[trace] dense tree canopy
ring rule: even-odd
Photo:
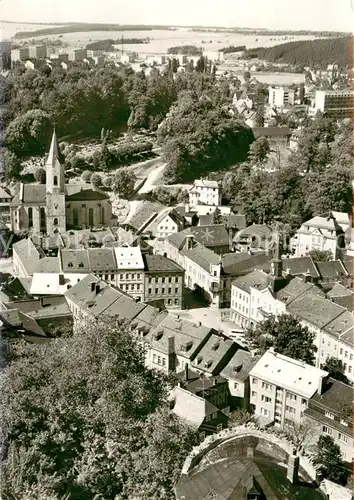
[[[317,445],[317,450],[315,459],[315,463],[322,465],[322,472],[325,478],[340,484],[345,484],[346,478],[343,461],[342,462],[340,447],[336,444],[331,436],[323,435],[319,437]]]
[[[283,314],[277,317],[272,316],[262,322],[253,329],[247,330],[247,337],[262,355],[269,347],[274,347],[274,351],[292,358],[304,361],[309,364],[314,364],[314,356],[317,350],[314,341],[315,335],[308,328],[301,325],[298,319],[293,316],[287,314]]]
[[[111,322],[86,327],[71,338],[55,340],[49,344],[40,346],[21,345],[16,348],[14,358],[6,370],[7,399],[6,419],[9,441],[7,459],[2,468],[1,495],[4,500],[13,500],[18,498],[49,499],[69,498],[87,500],[99,498],[110,500],[140,498],[155,500],[172,498],[172,487],[178,477],[183,460],[195,441],[195,434],[171,413],[166,402],[166,382],[162,374],[145,369],[143,352],[123,326],[115,325]]]
[[[171,182],[187,182],[204,175],[211,171],[226,167],[244,160],[247,156],[249,145],[254,139],[251,130],[242,125],[221,106],[217,99],[213,100],[205,95],[199,98],[192,92],[188,92],[181,94],[177,104],[172,107],[168,115],[158,130],[159,139],[163,147],[163,152],[168,165],[166,172],[166,179]]]

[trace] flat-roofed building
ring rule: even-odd
[[[318,112],[324,113],[333,118],[338,120],[352,117],[354,112],[354,90],[348,89],[341,90],[317,90],[316,93],[313,105],[310,109],[310,115],[314,116]]]
[[[329,377],[328,372],[289,357],[277,353],[270,348],[250,371],[250,388],[251,392],[250,403],[258,417],[262,418],[267,422],[282,427],[293,423],[298,424],[303,421],[304,412],[308,405],[308,400],[316,393],[321,396],[324,380]]]

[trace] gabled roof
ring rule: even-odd
[[[218,367],[222,369],[226,364],[227,360],[225,358],[226,356],[234,353],[237,349],[237,344],[230,339],[222,337],[216,334],[212,334],[197,355],[192,361],[192,366],[199,370],[212,374]],[[220,366],[220,363],[224,363],[224,366]]]
[[[60,264],[59,257],[45,257],[41,259],[40,259],[36,267],[34,272],[37,273],[60,273]]]
[[[87,250],[78,250],[60,249],[61,263],[61,267],[64,272],[75,273],[73,272],[80,273],[86,273],[90,272],[90,264]]]
[[[115,270],[117,267],[114,250],[113,248],[90,248],[87,250],[88,256],[90,269],[94,271],[104,271]]]
[[[287,127],[254,127],[252,130],[255,137],[255,138],[264,137],[290,137],[292,134],[291,130]]]
[[[294,257],[286,259],[283,259],[283,270],[285,271],[287,270],[293,276],[304,275],[309,273],[312,278],[320,278],[320,275],[317,269],[315,264],[310,256],[303,257]]]
[[[145,272],[175,272],[184,273],[185,271],[183,268],[170,259],[157,254],[153,255],[147,254],[143,256],[143,258],[145,265]]]
[[[348,277],[348,273],[344,266],[340,260],[331,260],[333,261],[321,262],[315,262],[315,263],[320,274],[322,279],[326,280],[327,279],[331,280],[336,279],[343,277]]]
[[[32,275],[35,271],[41,256],[38,250],[30,239],[22,239],[13,245],[13,250],[19,257],[28,275]]]
[[[87,189],[81,188],[80,190],[75,193],[66,195],[65,199],[67,202],[74,201],[97,201],[107,199],[109,199],[109,195],[97,189],[93,189],[91,188]]]
[[[331,298],[345,297],[350,296],[348,297],[353,297],[354,294],[353,294],[352,290],[344,286],[340,283],[338,282],[337,281],[329,292],[327,292],[327,297],[333,299]]]
[[[177,386],[173,390],[171,395],[174,401],[173,411],[177,416],[195,426],[198,428],[203,422],[206,416],[219,411],[215,406],[205,399]]]
[[[194,186],[197,187],[201,187],[212,188],[214,189],[219,187],[219,185],[217,181],[210,180],[206,179],[199,179],[194,181]]]
[[[235,242],[240,242],[245,239],[249,239],[251,237],[259,238],[268,240],[272,238],[273,234],[273,229],[265,224],[254,224],[238,231],[232,240]]]
[[[183,232],[178,232],[173,234],[172,234],[166,238],[166,242],[167,241],[172,245],[179,250],[181,249],[186,237],[186,234]]]
[[[342,314],[344,309],[331,301],[316,294],[306,294],[296,299],[287,307],[287,311],[296,316],[322,329],[326,325]]]
[[[194,247],[189,249],[183,248],[180,253],[191,260],[198,265],[208,272],[210,272],[210,266],[213,265],[217,266],[221,264],[221,257],[201,244],[196,244]]]
[[[228,275],[235,276],[251,272],[255,269],[262,269],[267,266],[271,259],[271,256],[263,252],[256,255],[250,255],[245,252],[236,252],[234,253],[229,253],[223,255],[221,260],[223,273]]]
[[[261,290],[268,287],[269,276],[265,272],[258,270],[256,270],[246,275],[236,278],[232,283],[232,285],[237,287],[250,294],[251,287],[256,288]]]
[[[37,320],[55,318],[62,316],[71,316],[71,312],[64,296],[51,296],[49,297],[42,297],[41,299],[23,300],[6,303],[3,305],[8,309],[17,309],[21,312]]]
[[[247,380],[249,376],[250,371],[260,359],[260,355],[254,356],[249,352],[241,349],[238,349],[234,355],[225,367],[221,370],[220,374],[224,377],[229,380],[235,380],[243,382]]]
[[[276,293],[276,298],[281,301],[288,305],[294,300],[302,295],[309,293],[313,293],[319,295],[323,297],[325,296],[324,292],[314,284],[309,282],[305,283],[301,278],[295,277],[283,288]]]
[[[124,247],[114,247],[117,269],[120,270],[125,269],[140,270],[144,270],[144,263],[140,247],[135,247],[128,246]]]
[[[224,224],[213,224],[208,226],[193,226],[181,232],[187,235],[188,234],[192,234],[197,242],[207,247],[222,246],[229,246],[229,235],[227,230]]]
[[[0,199],[7,199],[11,201],[12,197],[10,193],[7,190],[0,186]]]
[[[22,330],[21,336],[33,335],[37,337],[47,338],[43,330],[38,324],[36,320],[16,309],[9,309],[7,310],[0,311],[0,322],[4,322],[5,326],[11,327],[15,329],[20,333]]]

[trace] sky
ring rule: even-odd
[[[0,0],[1,9],[0,18],[7,21],[28,22],[90,22],[128,24],[208,25],[219,26],[265,28],[272,29],[301,29],[316,30],[353,31],[354,23],[354,0],[167,0]]]

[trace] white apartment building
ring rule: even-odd
[[[273,107],[277,107],[281,108],[288,104],[289,105],[294,105],[295,101],[295,89],[290,89],[283,87],[270,87],[269,90],[268,103]]]
[[[317,216],[308,221],[304,222],[293,239],[292,244],[296,256],[306,256],[311,250],[330,251],[334,259],[338,258],[340,240],[343,230],[332,213],[326,217],[322,216]]]
[[[189,194],[189,204],[191,208],[201,204],[218,206],[221,205],[221,191],[219,185],[217,181],[212,181],[204,179],[194,180],[194,185]]]
[[[294,423],[299,424],[303,421],[305,408],[307,408],[309,399],[316,393],[321,395],[324,381],[328,376],[328,372],[324,371],[300,361],[276,353],[270,348],[250,371],[250,403],[254,409],[256,416],[262,418],[267,422],[283,427]]]
[[[144,301],[144,263],[140,247],[132,247],[128,245],[115,248],[115,254],[117,266],[117,286],[139,301]]]
[[[309,111],[310,116],[314,116],[318,111],[327,114],[331,117],[338,120],[351,117],[354,111],[354,90],[348,89],[342,90],[328,90],[324,91],[320,90],[316,90],[315,98],[312,106]]]

